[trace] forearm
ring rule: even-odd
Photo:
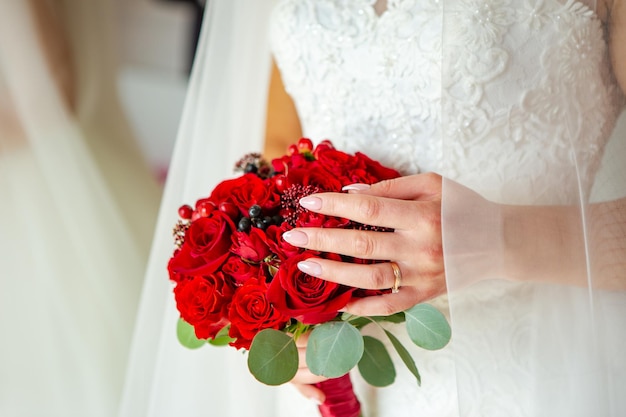
[[[503,249],[505,253],[504,270],[507,277],[515,280],[549,282],[578,286],[591,286],[612,290],[626,290],[626,198],[613,201],[588,205],[584,214],[579,206],[543,206],[539,207],[519,206],[504,206],[502,221]]]

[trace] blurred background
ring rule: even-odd
[[[189,71],[195,49],[197,37],[205,4],[204,0],[114,0],[116,21],[116,40],[120,71],[118,79],[120,98],[144,153],[159,179],[163,180],[174,142],[186,91]]]

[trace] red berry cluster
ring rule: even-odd
[[[217,209],[223,212],[232,218],[237,218],[240,212],[234,204],[226,202],[220,203],[218,207],[217,205],[211,201],[205,200],[201,200],[196,205],[195,211],[190,205],[184,205],[178,208],[178,216],[185,222],[194,221],[201,217],[207,217],[213,211]]]
[[[331,141],[327,140],[322,141],[315,147],[310,139],[306,138],[302,138],[298,140],[297,144],[293,144],[288,147],[287,154],[291,156],[298,153],[305,155],[308,159],[312,160],[317,159],[319,153],[326,150],[331,149],[335,149]]]

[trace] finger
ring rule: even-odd
[[[313,384],[321,382],[327,380],[328,378],[323,376],[319,376],[312,373],[309,368],[299,368],[291,382],[298,384]]]
[[[325,397],[324,393],[313,385],[307,384],[301,384],[291,383],[304,397],[316,402],[319,405],[325,401]]]
[[[308,341],[310,332],[306,332],[299,335],[295,342],[296,342],[296,346],[299,348],[306,348]]]
[[[318,258],[309,258],[304,261],[299,262],[297,266],[303,272],[309,275],[323,279],[332,282],[358,288],[379,290],[393,288],[396,278],[392,267],[390,263],[386,262],[374,264],[357,264],[341,262]],[[397,264],[400,269],[403,283],[403,285],[412,285],[414,274],[410,274],[407,266],[399,262]]]
[[[420,215],[420,207],[416,202],[370,195],[335,193],[321,193],[310,195],[299,200],[300,205],[309,210],[327,215],[345,218],[364,224],[395,229],[408,229],[414,224],[413,219]]]
[[[283,239],[292,245],[318,251],[337,253],[358,258],[375,260],[396,259],[401,258],[404,251],[412,246],[407,237],[399,233],[366,231],[349,229],[311,228],[295,228],[282,235]]]
[[[430,200],[440,198],[442,191],[442,177],[434,173],[425,173],[395,178],[379,182],[369,186],[365,186],[361,184],[352,184],[343,188],[351,194],[357,194],[378,196],[406,200]]]
[[[307,368],[306,359],[306,346],[304,347],[298,347],[298,361],[299,359],[298,365],[299,369],[302,368]]]
[[[361,316],[388,316],[410,308],[420,302],[424,301],[421,293],[416,287],[409,286],[405,287],[401,287],[398,293],[394,294],[387,294],[354,299],[347,304],[345,311],[351,314]]]

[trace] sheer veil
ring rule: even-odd
[[[234,163],[246,152],[262,151],[265,116],[264,108],[270,71],[269,43],[266,34],[272,1],[210,1],[207,7],[175,149],[168,176],[142,296],[120,415],[125,417],[146,416],[198,415],[201,410],[210,410],[211,415],[235,415],[276,416],[274,404],[281,390],[262,386],[249,375],[244,357],[233,349],[213,348],[190,351],[180,346],[175,333],[178,317],[165,267],[173,249],[171,230],[177,219],[177,208],[184,203],[194,203],[198,196],[205,194],[218,182],[233,174]]]
[[[115,92],[115,75],[109,41],[109,11],[103,2],[65,1],[53,10],[62,21],[73,62],[52,62],[46,54],[46,34],[38,25],[34,2],[1,0],[0,5],[0,188],[2,202],[0,206],[0,330],[3,340],[0,349],[0,415],[74,415],[107,416],[112,414],[119,400],[131,332],[129,317],[135,317],[149,238],[146,231],[153,227],[158,188],[142,158],[125,122]],[[55,78],[58,67],[75,71],[68,77],[75,84],[73,105],[69,104]]]
[[[442,212],[446,269],[453,334],[460,416],[471,415],[477,386],[481,386],[480,395],[498,397],[497,404],[519,404],[514,409],[522,415],[549,416],[581,415],[619,416],[626,413],[626,402],[620,397],[626,382],[626,363],[621,353],[626,346],[626,293],[624,287],[626,272],[623,254],[619,249],[624,247],[624,207],[617,208],[610,202],[626,197],[626,173],[624,169],[626,134],[622,124],[613,130],[613,116],[606,117],[604,125],[597,122],[595,108],[576,103],[575,117],[559,121],[562,131],[553,133],[562,150],[544,149],[543,153],[562,152],[566,161],[562,166],[525,189],[516,189],[512,183],[494,187],[490,182],[463,184],[490,200],[505,204],[494,207],[474,197],[455,182],[445,179]],[[529,222],[513,223],[507,216],[507,204],[568,205],[572,211],[551,234],[566,233],[551,242],[562,242],[569,250],[540,252],[522,248],[526,252],[535,252],[525,273],[538,275],[535,282],[521,285],[504,281],[498,284],[484,278],[509,278],[515,276],[517,266],[508,262],[506,250],[520,250],[518,241],[541,247],[540,240],[524,240],[524,228]],[[453,38],[454,26],[445,22],[454,20],[454,6],[444,11],[443,84],[449,86],[457,82],[455,68],[460,48],[467,46],[445,41]],[[451,127],[458,126],[459,117],[444,111],[443,127],[444,160],[453,163],[457,136]],[[523,297],[527,302],[522,305],[511,300],[509,308],[497,308],[500,318],[494,319],[491,303],[481,296],[499,285],[521,287],[501,293],[497,303],[507,303],[507,297]],[[585,142],[602,130],[611,133],[599,167],[589,154],[602,151],[601,147],[590,149]],[[596,4],[568,1],[563,5],[591,17]],[[568,68],[561,67],[550,88],[558,94],[568,88],[564,82]],[[543,187],[551,182],[559,185],[561,196],[546,196]],[[491,376],[511,375],[511,380],[499,386],[490,382]],[[558,283],[543,281],[541,270],[551,270],[552,278],[559,276]],[[456,97],[444,94],[444,108],[454,108]],[[476,344],[484,346],[489,353],[465,348]],[[499,333],[510,335],[513,327],[515,337],[500,337]],[[590,97],[597,91],[593,85],[590,89]],[[510,386],[527,388],[506,390]],[[502,86],[501,94],[506,94],[506,86]],[[613,99],[621,101],[619,92]],[[528,103],[528,111],[532,111],[532,103]],[[581,46],[580,38],[573,43]],[[519,393],[515,398],[509,392]],[[540,127],[543,121],[535,120]]]
[[[473,399],[483,396],[497,405],[517,404],[509,415],[564,416],[562,410],[576,403],[580,415],[620,416],[626,414],[623,388],[626,384],[626,301],[624,261],[616,255],[624,244],[624,207],[604,203],[626,197],[626,174],[623,163],[626,150],[626,129],[616,129],[610,138],[601,165],[594,164],[584,141],[585,132],[612,131],[612,121],[598,127],[595,109],[579,107],[578,118],[563,122],[555,148],[565,163],[559,171],[561,195],[550,199],[543,186],[558,179],[537,180],[522,190],[513,183],[505,186],[488,182],[464,183],[445,179],[442,214],[448,287],[459,406],[460,415],[499,415],[500,409],[475,409]],[[216,0],[209,3],[158,224],[137,322],[121,417],[138,416],[198,415],[205,408],[208,415],[278,415],[272,408],[281,399],[298,407],[311,407],[295,396],[286,399],[287,388],[265,388],[251,379],[240,354],[231,349],[205,348],[192,352],[178,346],[174,333],[177,315],[164,267],[172,249],[171,230],[178,206],[208,192],[216,182],[230,175],[232,164],[245,152],[261,150],[265,103],[270,62],[266,32],[273,1]],[[578,242],[566,253],[551,251],[529,263],[537,269],[556,270],[555,276],[565,275],[559,284],[538,275],[537,282],[521,284],[508,280],[517,274],[517,265],[510,264],[507,251],[525,231],[524,224],[504,222],[513,205],[569,207],[556,236]],[[458,94],[476,93],[474,86],[458,77],[458,57],[465,45],[454,43],[460,27],[455,19],[456,0],[442,1],[442,114],[443,174],[453,174],[458,150]],[[593,18],[593,10],[579,1],[564,0],[561,6]],[[469,60],[477,68],[490,67],[501,54],[494,49],[492,56]],[[493,303],[506,304],[518,295],[528,302],[512,302],[494,317]],[[496,386],[490,382],[492,375],[509,375],[508,385]],[[568,88],[567,79],[554,82],[555,93]],[[515,386],[510,392],[524,392],[522,397],[511,398],[506,388]],[[506,94],[506,84],[499,89],[484,94]],[[540,113],[533,128],[542,129]],[[527,250],[541,244],[530,239]],[[540,7],[549,2],[526,2]],[[475,357],[465,351],[487,353]],[[516,132],[501,132],[509,138]]]

